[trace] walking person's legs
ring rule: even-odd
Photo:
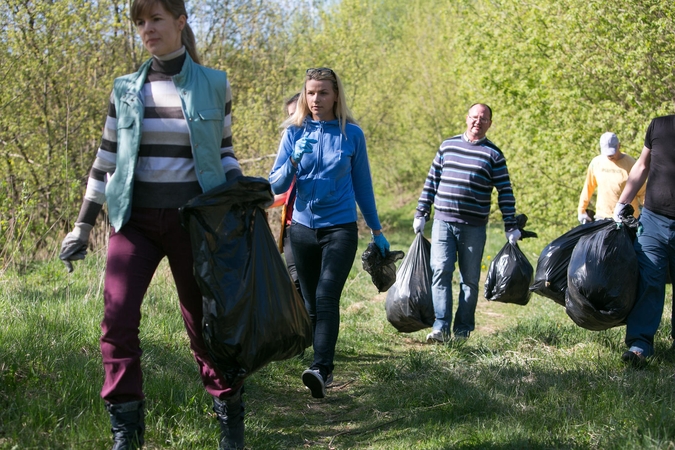
[[[358,244],[358,230],[355,223],[313,230],[303,227],[298,229],[299,233],[292,235],[295,255],[303,255],[296,263],[301,282],[303,293],[308,300],[310,316],[314,315],[314,334],[313,338],[314,360],[310,368],[303,373],[303,382],[311,389],[313,397],[320,398],[325,397],[325,386],[330,384],[334,367],[334,358],[340,323],[340,299],[343,288],[353,264]],[[315,283],[304,283],[304,279],[318,276]],[[304,247],[308,247],[310,258],[305,258]],[[316,264],[316,255],[320,255],[320,264]],[[313,292],[306,291],[315,285]]]
[[[645,209],[640,217],[642,231],[635,240],[634,245],[638,259],[639,271],[639,278],[637,300],[626,321],[626,334],[625,343],[630,349],[621,356],[623,360],[634,365],[643,365],[645,357],[653,356],[654,348],[654,337],[660,323],[664,305],[665,295],[666,272],[668,268],[668,242],[675,239],[675,231],[671,231],[671,227],[675,222],[655,214]]]
[[[452,280],[457,254],[457,242],[451,224],[440,220],[433,220],[430,259],[432,274],[432,284],[431,288],[435,317],[432,331],[427,337],[428,342],[441,342],[449,336],[453,313]]]
[[[152,210],[134,210],[129,221],[119,232],[113,231],[109,240],[104,289],[104,315],[101,324],[102,333],[100,342],[105,378],[101,393],[110,417],[115,448],[134,449],[142,446],[145,427],[144,422],[144,401],[139,332],[142,301],[156,269],[164,255],[156,241],[158,228]]]
[[[177,210],[165,210],[161,240],[169,261],[170,266],[176,285],[183,319],[194,357],[198,365],[202,382],[208,393],[213,396],[214,410],[220,424],[220,449],[244,449],[244,420],[245,408],[242,396],[243,386],[231,387],[209,356],[202,332],[203,308],[202,295],[193,273],[193,257],[189,233],[181,224]]]
[[[457,242],[458,264],[460,278],[457,310],[454,321],[453,332],[456,337],[467,338],[475,328],[475,312],[479,294],[479,285],[483,253],[486,239],[486,228],[482,226],[472,226],[464,224],[455,224],[454,229]]]

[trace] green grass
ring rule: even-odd
[[[670,286],[662,325],[656,337],[656,356],[645,371],[628,369],[620,362],[624,333],[623,327],[595,333],[578,327],[566,316],[563,308],[548,299],[535,296],[526,307],[479,301],[476,331],[468,341],[429,346],[423,342],[427,330],[409,334],[400,334],[387,322],[384,310],[386,294],[378,294],[357,257],[342,299],[341,330],[336,353],[335,383],[324,400],[313,400],[299,378],[312,359],[311,348],[304,357],[269,364],[246,381],[246,440],[248,449],[646,449],[675,449],[675,352],[670,351]],[[0,282],[0,449],[110,449],[109,423],[99,393],[103,375],[98,345],[104,254],[94,254],[68,275],[59,261],[36,263],[24,274],[4,273]],[[218,430],[209,396],[204,392],[185,335],[168,265],[162,263],[143,305],[142,341],[147,411],[146,449],[215,449]],[[485,266],[505,242],[503,231],[491,228],[484,257]],[[406,228],[404,232],[387,231],[392,248],[407,250],[413,235]],[[546,242],[541,239],[522,244],[533,263]],[[367,242],[362,239],[359,255]]]

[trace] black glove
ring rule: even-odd
[[[59,257],[65,265],[69,273],[73,272],[73,268],[72,261],[80,260],[84,260],[87,250],[89,236],[90,232],[93,227],[92,225],[77,222],[73,231],[67,234],[62,243]]]

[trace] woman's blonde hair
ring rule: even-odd
[[[296,112],[282,123],[282,127],[286,128],[291,125],[302,126],[305,119],[311,112],[306,100],[306,85],[308,80],[315,80],[319,81],[326,80],[330,81],[337,96],[337,100],[333,107],[333,111],[336,118],[339,122],[342,133],[345,135],[346,123],[356,123],[347,105],[343,87],[339,77],[332,69],[325,67],[320,68],[311,68],[306,71],[304,83],[297,102]]]
[[[184,0],[134,0],[130,12],[131,20],[135,23],[143,14],[148,12],[154,5],[158,3],[177,20],[182,14],[187,20],[188,16]],[[194,34],[187,21],[181,33],[181,42],[193,61],[198,64],[202,64],[196,48],[196,42]]]

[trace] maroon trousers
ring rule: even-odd
[[[139,328],[141,320],[141,304],[153,276],[161,260],[166,256],[176,284],[181,311],[190,342],[190,347],[198,364],[204,386],[210,394],[219,398],[227,398],[235,392],[216,368],[207,353],[202,334],[202,296],[193,274],[193,260],[189,234],[181,225],[178,209],[133,208],[129,222],[118,232],[112,231],[109,242],[104,291],[104,316],[101,324],[102,334],[100,341],[105,377],[101,395],[104,400],[110,403],[120,403],[143,399]]]

